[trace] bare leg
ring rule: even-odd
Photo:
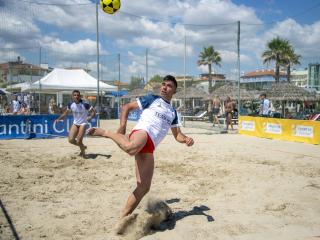
[[[218,124],[218,127],[220,127],[220,125],[219,120],[217,115],[214,115],[214,122]]]
[[[120,148],[126,152],[131,155],[135,155],[143,148],[147,141],[148,136],[146,131],[142,130],[137,131],[132,135],[130,139],[125,135],[119,133],[115,133],[110,131],[105,130],[101,128],[92,128],[88,130],[88,135],[99,136],[109,138],[113,140]]]
[[[136,164],[136,174],[137,186],[134,191],[132,192],[128,198],[125,208],[124,208],[122,213],[122,217],[124,217],[132,213],[146,193],[149,191],[151,184],[153,175],[154,167],[154,158],[152,153],[139,153],[135,156]]]
[[[69,132],[68,139],[69,143],[73,144],[74,145],[78,146],[76,139],[75,141],[77,134],[78,136],[79,128],[75,125],[73,124],[70,129]]]
[[[226,116],[226,130],[228,130],[229,124],[229,114],[227,111]]]
[[[78,147],[79,145],[80,151],[80,156],[85,156],[85,149],[87,148],[83,143],[83,138],[85,134],[86,126],[87,125],[81,125],[79,128],[78,134],[76,140]]]

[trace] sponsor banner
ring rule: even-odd
[[[134,121],[138,121],[142,112],[142,111],[138,109],[139,110],[134,110],[129,112],[128,119],[129,120]]]
[[[240,127],[242,130],[249,131],[255,131],[255,122],[253,121],[241,121],[241,123]]]
[[[314,127],[312,126],[296,125],[291,126],[293,127],[293,135],[298,137],[302,137],[313,138],[314,134],[313,135],[314,130]]]
[[[17,115],[13,116],[0,116],[0,139],[7,139],[20,138],[24,139],[37,138],[45,138],[60,137],[67,136],[70,128],[73,123],[73,117],[69,115],[64,120],[59,122],[55,124],[54,120],[58,118],[60,115]],[[92,127],[97,126],[97,119],[95,118],[91,120],[89,126]]]
[[[242,134],[260,137],[267,138],[284,140],[291,141],[302,142],[314,144],[320,144],[320,122],[317,121],[305,120],[279,119],[275,118],[251,117],[249,116],[239,116],[239,133]]]
[[[264,131],[265,133],[278,134],[282,134],[282,131],[281,124],[275,123],[265,123],[263,124],[264,126]]]

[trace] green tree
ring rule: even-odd
[[[213,46],[208,46],[210,47],[203,47],[203,49],[201,53],[200,51],[198,63],[199,66],[204,65],[208,65],[209,80],[209,92],[211,93],[213,89],[212,86],[212,65],[222,66],[220,64],[221,60],[222,60],[219,52],[215,51]]]
[[[286,66],[287,72],[287,81],[290,82],[291,74],[291,66],[294,65],[300,65],[300,61],[301,55],[296,54],[294,50],[293,46],[289,45],[289,47],[285,50],[284,55],[284,65]]]
[[[144,84],[144,81],[142,77],[137,77],[131,76],[131,80],[129,86],[129,90],[133,90],[135,89],[142,88]]]
[[[280,78],[280,66],[284,64],[285,62],[286,56],[286,52],[290,47],[289,41],[278,37],[274,39],[273,39],[267,43],[267,50],[264,51],[262,55],[263,61],[264,64],[272,62],[275,62],[275,82],[278,83]]]
[[[149,81],[150,82],[161,83],[163,81],[163,77],[157,74],[153,76]]]

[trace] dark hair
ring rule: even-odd
[[[259,95],[262,96],[266,97],[266,93],[262,93],[262,94]]]
[[[176,88],[177,88],[177,84],[178,85],[176,80],[175,77],[172,76],[172,75],[168,75],[163,78],[163,83],[165,81],[169,81],[173,82]]]
[[[80,91],[78,90],[73,90],[72,95],[75,93],[79,93],[80,95]]]

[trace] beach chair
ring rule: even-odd
[[[206,114],[207,116],[207,111],[201,111],[196,114],[197,115],[191,116],[181,116],[182,121],[187,120],[192,120],[190,121],[199,120],[205,120],[207,118]]]

